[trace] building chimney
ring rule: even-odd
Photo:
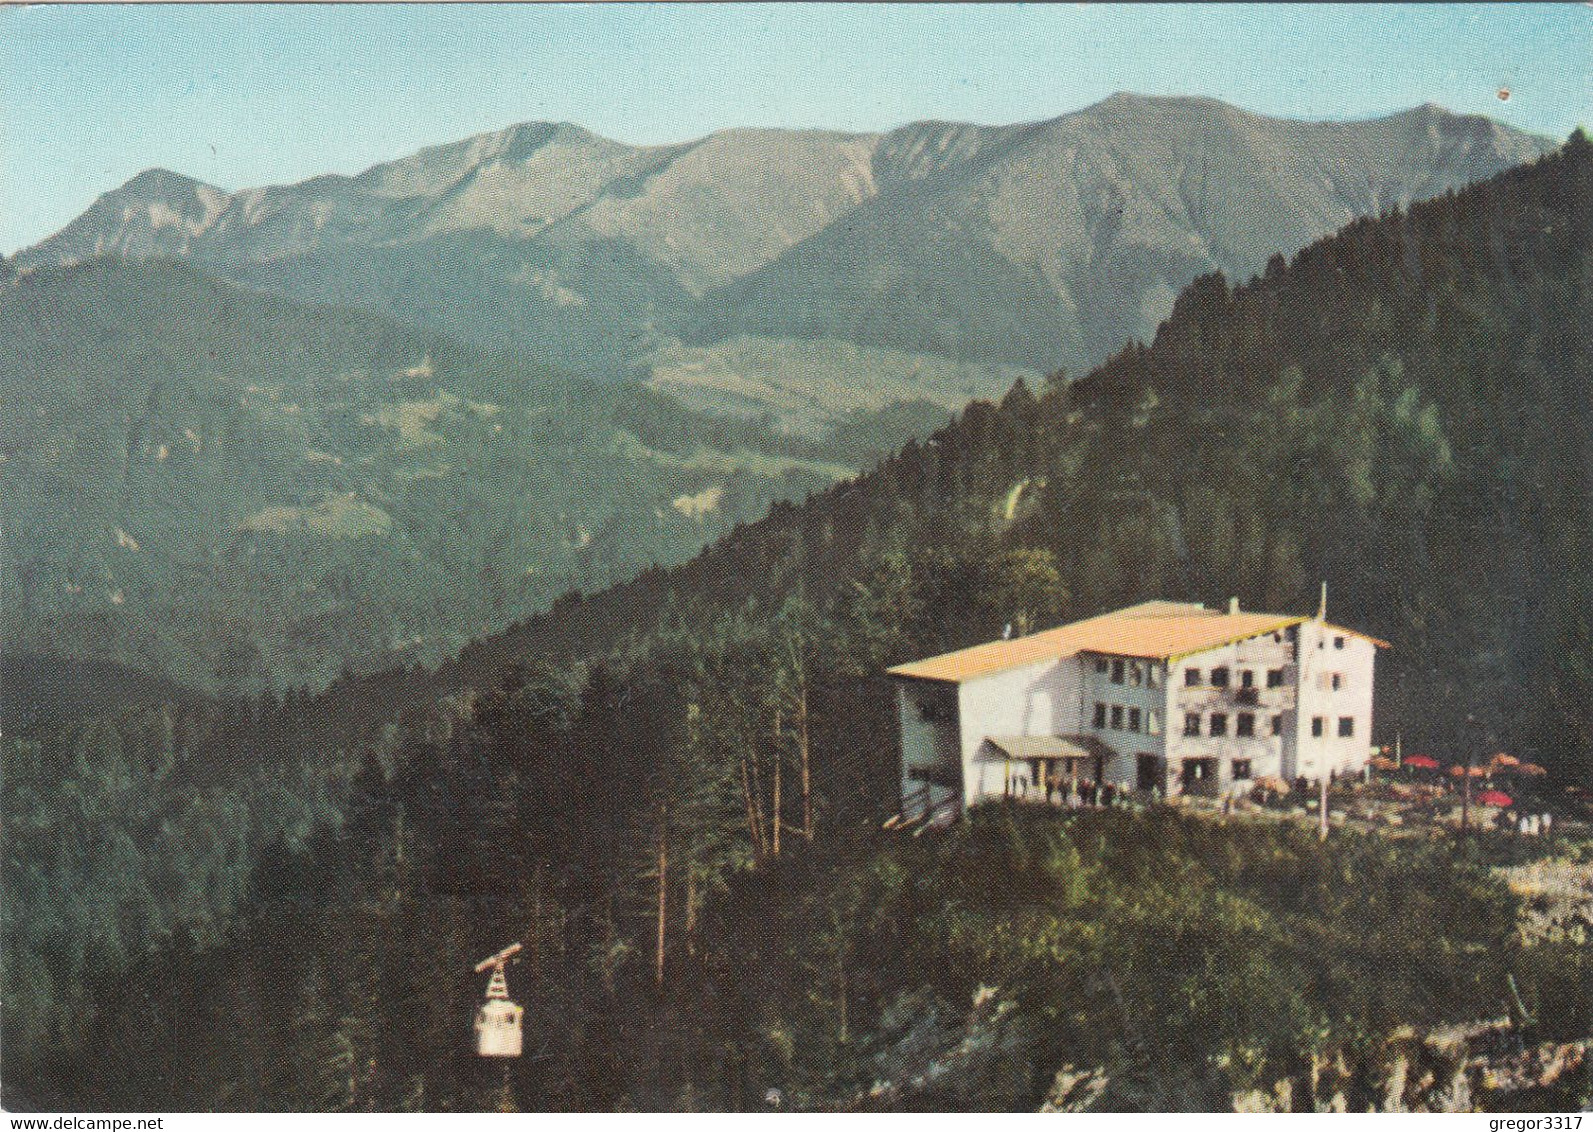
[[[1228,615],[1237,615],[1240,611],[1239,599],[1236,597],[1230,597],[1228,608]]]

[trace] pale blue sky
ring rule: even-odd
[[[1214,95],[1259,113],[1308,118],[1372,117],[1429,101],[1559,137],[1593,117],[1593,8],[1587,5],[1233,6],[991,5],[626,5],[340,6],[121,6],[0,8],[0,250],[9,253],[58,229],[104,192],[151,165],[168,167],[229,189],[360,169],[429,145],[526,120],[568,120],[629,143],[670,143],[738,124],[878,130],[923,117],[1005,123],[1055,116],[1121,91]]]

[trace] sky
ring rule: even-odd
[[[104,193],[149,167],[167,167],[230,190],[363,169],[431,145],[529,120],[569,121],[630,144],[678,142],[733,126],[819,127],[868,132],[926,118],[1003,123],[1054,117],[1120,92],[1209,95],[1269,115],[1318,119],[1368,118],[1431,102],[1563,139],[1578,124],[1593,124],[1593,5],[1028,5],[648,4],[594,5],[145,5],[0,7],[0,252],[8,254],[59,229]]]

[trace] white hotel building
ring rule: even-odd
[[[891,668],[898,687],[904,806],[961,806],[998,798],[1046,799],[1048,784],[1086,781],[1143,790],[1221,794],[1266,776],[1290,781],[1359,772],[1370,756],[1375,653],[1387,643],[1316,617],[1242,612],[1234,600],[1225,612],[1187,603],[1151,601],[1021,638],[996,641]]]

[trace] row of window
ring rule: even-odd
[[[1139,661],[1098,657],[1095,662],[1096,674],[1107,675],[1112,683],[1137,687],[1142,686],[1154,688],[1158,686],[1159,677],[1158,666],[1152,663]]]
[[[1228,735],[1229,715],[1221,712],[1213,712],[1207,717],[1205,734],[1216,738]],[[1236,737],[1247,738],[1256,736],[1256,714],[1242,711],[1234,719]],[[1185,714],[1184,734],[1187,738],[1202,736],[1202,715],[1196,711]],[[1270,726],[1272,736],[1282,735],[1283,716],[1278,714],[1271,717]]]
[[[1161,732],[1160,715],[1154,710],[1143,710],[1139,707],[1098,702],[1094,705],[1093,726],[1098,729],[1125,730],[1131,732],[1155,735]]]
[[[1346,716],[1338,719],[1337,735],[1342,738],[1349,738],[1354,736],[1354,718]],[[1326,722],[1323,716],[1314,716],[1312,720],[1312,736],[1318,738],[1324,735]]]
[[[1204,734],[1214,737],[1222,737],[1228,735],[1229,715],[1221,712],[1213,712],[1206,717]],[[1234,718],[1234,733],[1238,738],[1255,737],[1257,718],[1254,713],[1240,712]],[[1198,737],[1202,735],[1203,716],[1196,711],[1185,714],[1184,737]],[[1346,716],[1338,718],[1337,735],[1342,738],[1352,738],[1355,732],[1355,717]],[[1314,716],[1311,723],[1312,737],[1319,738],[1325,734],[1326,720],[1321,716]],[[1274,736],[1282,735],[1283,717],[1280,713],[1270,718],[1270,733]]]
[[[1230,684],[1231,676],[1230,669],[1225,666],[1211,668],[1209,675],[1209,686],[1216,688],[1227,688]],[[1266,670],[1266,686],[1271,689],[1284,686],[1285,672],[1281,667]],[[1202,687],[1203,672],[1199,667],[1185,668],[1184,681],[1186,687]],[[1245,689],[1254,688],[1256,684],[1256,670],[1247,668],[1239,670],[1239,686]]]

